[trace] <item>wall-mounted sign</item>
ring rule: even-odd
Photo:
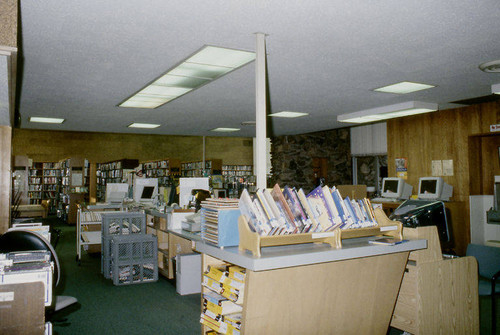
[[[496,132],[500,131],[500,124],[494,124],[490,125],[490,132]]]
[[[396,167],[396,176],[398,177],[406,180],[407,178],[407,158],[397,158],[395,159]]]

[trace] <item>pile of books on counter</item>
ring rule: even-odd
[[[245,277],[245,269],[237,266],[229,266],[225,269],[209,266],[202,279],[202,285],[208,289],[203,294],[203,310],[200,317],[200,322],[217,333],[224,334],[240,334],[241,326],[243,297]]]
[[[351,229],[373,227],[377,225],[372,205],[368,199],[353,200],[348,197],[343,198],[336,187],[319,186],[306,195],[302,189],[297,190],[286,185],[282,191],[277,183],[272,190],[267,189],[263,190],[259,189],[253,197],[244,189],[239,201],[240,212],[247,217],[251,230],[261,235],[279,235],[303,233],[328,232],[337,229]]]

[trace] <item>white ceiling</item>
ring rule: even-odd
[[[21,128],[52,129],[60,130],[216,136],[209,130],[218,127],[242,127],[233,136],[255,136],[255,127],[239,125],[244,121],[255,120],[255,63],[250,64],[156,109],[117,108],[118,103],[206,44],[255,51],[255,32],[267,33],[268,69],[272,112],[287,110],[307,112],[309,116],[296,119],[273,119],[273,135],[296,134],[347,126],[336,121],[336,115],[413,100],[439,103],[440,109],[454,108],[453,101],[491,95],[491,84],[500,83],[500,73],[484,73],[477,68],[480,63],[500,59],[500,1],[444,0],[349,0],[295,1],[183,0],[179,1],[151,0],[97,0],[75,1],[46,0],[20,2],[23,66],[20,95]],[[371,89],[401,81],[412,81],[438,85],[432,89],[405,95],[377,93]],[[42,125],[27,122],[30,116],[62,117],[67,120],[61,125]],[[158,123],[163,126],[153,130],[130,129],[126,126],[133,122]]]

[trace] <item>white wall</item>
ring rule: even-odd
[[[489,241],[495,240],[500,242],[500,225],[496,224],[488,224],[486,213],[489,209],[493,207],[494,201],[494,195],[477,195],[469,197],[470,205],[470,219],[471,239],[471,243],[485,245]]]

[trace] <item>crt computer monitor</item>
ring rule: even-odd
[[[404,227],[416,228],[422,226],[427,226],[436,225],[440,241],[444,250],[452,246],[452,236],[448,222],[446,209],[444,203],[441,201],[427,200],[415,200],[411,199],[404,202],[390,215],[390,219],[393,220],[400,221]]]
[[[407,199],[411,196],[413,187],[405,182],[402,178],[391,177],[383,178],[382,189],[382,194],[381,192],[382,197],[386,198],[399,199]]]
[[[134,187],[133,194],[134,202],[141,203],[152,203],[158,194],[158,178],[136,178],[134,181]]]
[[[121,203],[126,198],[128,194],[129,186],[127,183],[110,183],[106,184],[106,196],[105,201],[108,203]]]
[[[421,177],[419,180],[418,198],[424,200],[435,200],[448,201],[452,195],[453,191],[453,187],[445,182],[441,177]]]

